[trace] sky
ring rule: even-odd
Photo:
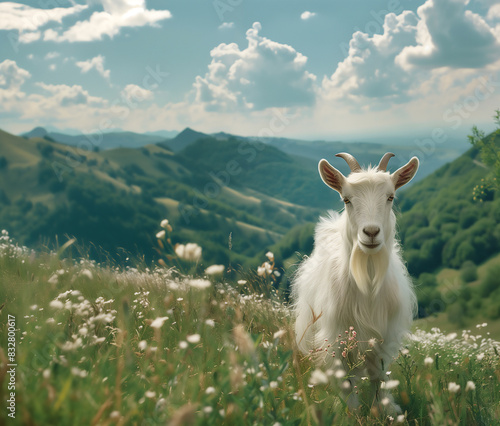
[[[26,0],[17,2],[0,2],[0,128],[17,134],[37,126],[54,127],[63,131],[104,132],[118,129],[139,132],[182,129],[188,126],[203,132],[227,132],[241,135],[341,140],[425,137],[435,139],[467,134],[474,123],[487,130],[493,128],[493,114],[500,106],[500,0],[182,0]]]

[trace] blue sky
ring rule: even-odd
[[[480,0],[355,0],[348,2],[325,0],[81,0],[37,0],[0,3],[0,128],[17,133],[26,131],[38,125],[89,131],[120,129],[136,131],[179,130],[187,126],[206,132],[225,131],[244,135],[283,136],[302,138],[362,139],[431,134],[436,128],[453,135],[467,134],[472,123],[491,128],[493,111],[500,107],[500,1]]]

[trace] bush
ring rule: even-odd
[[[480,292],[483,297],[489,296],[493,291],[500,287],[500,264],[496,264],[488,268],[486,275],[482,281],[480,285]]]
[[[467,283],[477,280],[478,277],[477,272],[477,268],[473,261],[465,261],[461,269],[461,277],[464,282]]]

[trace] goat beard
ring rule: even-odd
[[[350,260],[350,270],[356,284],[361,293],[367,296],[372,293],[376,296],[379,292],[386,276],[389,264],[389,251],[385,245],[376,254],[367,254],[360,249],[358,244],[354,244],[352,250]]]

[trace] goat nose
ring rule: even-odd
[[[376,237],[379,233],[380,232],[380,228],[376,226],[368,226],[363,228],[363,232],[368,236],[371,238],[372,238]]]

